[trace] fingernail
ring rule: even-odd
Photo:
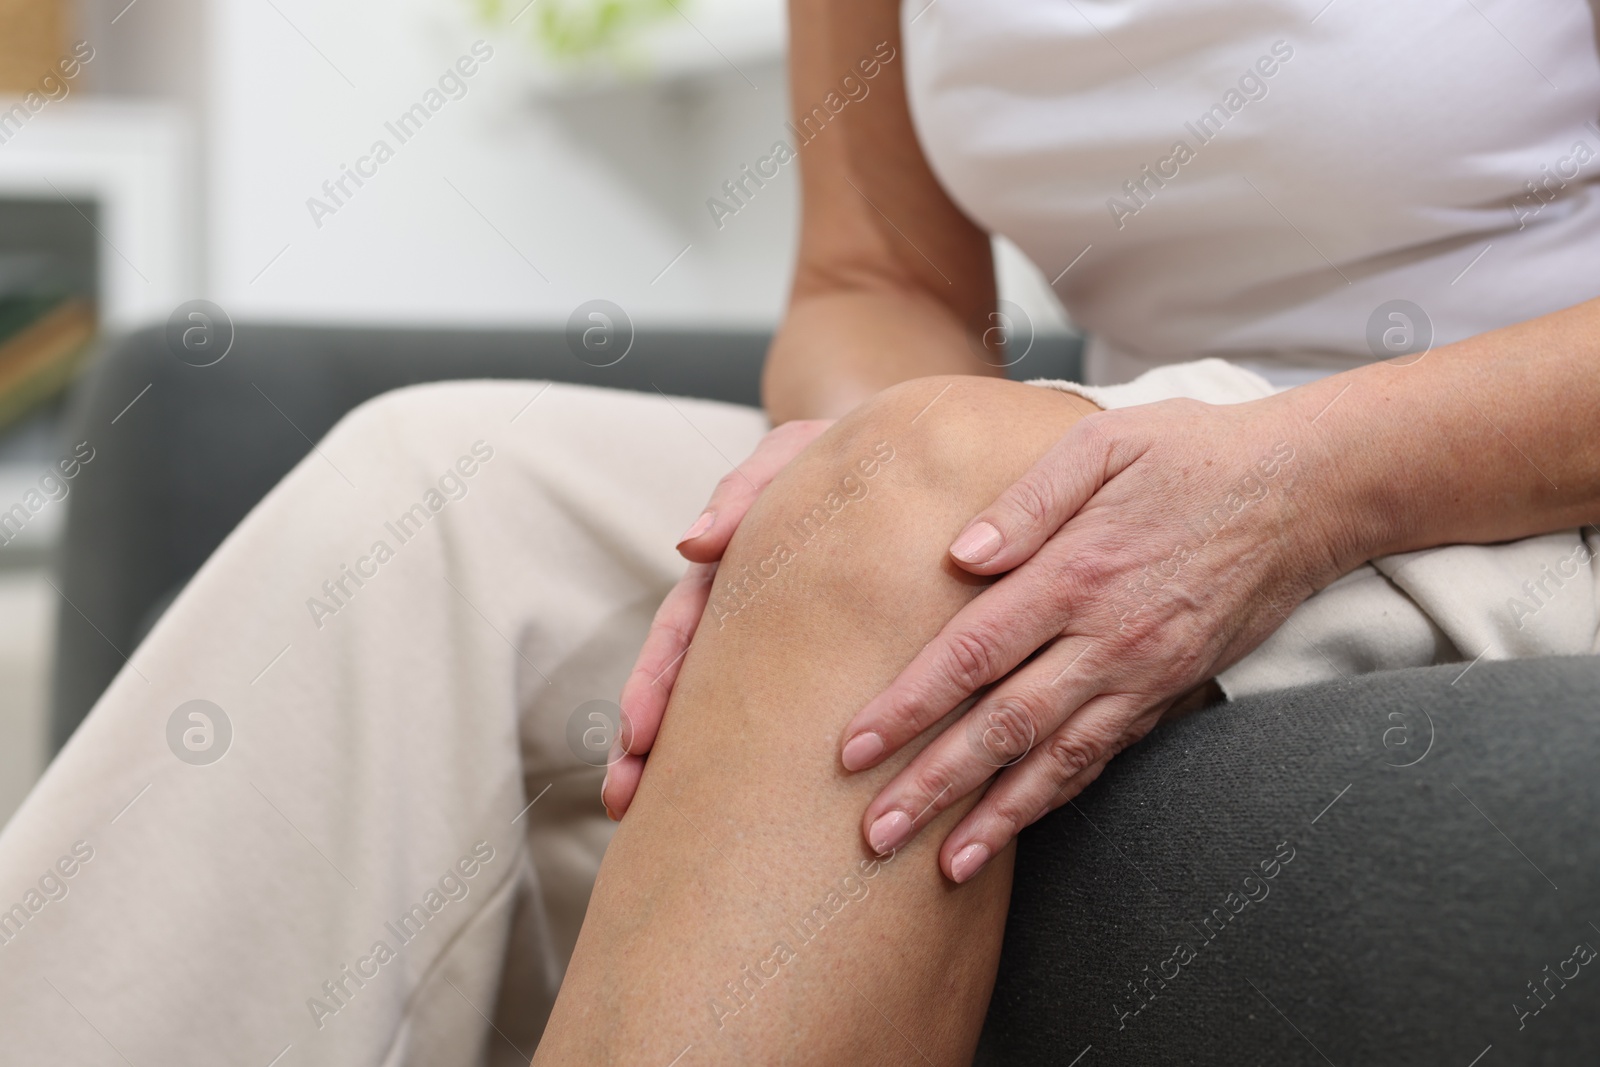
[[[616,745],[620,746],[622,753],[631,752],[634,732],[630,717],[623,711],[619,716],[619,724]],[[614,762],[620,754],[614,745],[608,762]]]
[[[846,769],[853,772],[865,768],[883,753],[885,746],[883,738],[875,732],[864,732],[853,737],[843,748],[841,754],[841,762]]]
[[[912,820],[904,812],[892,811],[873,821],[869,831],[869,843],[876,853],[880,855],[899,848],[911,835],[913,829]]]
[[[714,513],[708,509],[700,515],[679,540],[679,544],[698,537],[705,533],[712,526],[714,519]]]
[[[957,883],[964,883],[987,863],[990,857],[990,850],[982,843],[972,843],[960,850],[952,859],[951,870],[953,880]]]
[[[608,815],[610,814],[609,806],[606,801],[606,795],[609,785],[609,768],[604,775],[600,792],[600,796],[603,806],[606,807]]]
[[[985,562],[992,558],[1001,546],[1002,540],[1000,533],[994,526],[986,522],[977,522],[964,531],[950,547],[950,554],[962,562],[977,564]]]

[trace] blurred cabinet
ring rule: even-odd
[[[0,281],[7,271],[47,270],[95,297],[102,323],[113,330],[164,319],[174,306],[195,295],[197,254],[189,130],[182,111],[161,103],[71,97],[45,106],[0,145]],[[0,97],[0,111],[15,101]]]

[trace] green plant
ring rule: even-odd
[[[631,60],[631,45],[642,30],[675,13],[679,0],[533,0],[532,21],[534,41],[547,56],[560,62],[576,63],[602,58],[625,62]],[[473,0],[482,18],[490,22],[499,22],[507,16],[509,8],[520,11],[525,0]]]

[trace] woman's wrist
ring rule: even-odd
[[[930,298],[911,292],[884,290],[846,290],[805,295],[794,299],[768,354],[763,376],[763,403],[774,424],[798,418],[838,418],[887,387],[915,378],[951,374],[1001,375],[999,367],[984,362],[970,344],[962,323],[951,310]]]
[[[1302,466],[1298,481],[1308,505],[1302,515],[1305,531],[1327,559],[1333,578],[1342,575],[1414,539],[1415,518],[1408,510],[1415,502],[1402,477],[1396,476],[1392,427],[1387,406],[1366,404],[1359,372],[1352,370],[1276,394],[1271,401],[1280,407],[1283,439],[1294,449]],[[1331,416],[1342,408],[1338,419]]]
[[[1600,521],[1600,440],[1590,431],[1600,407],[1600,383],[1592,369],[1600,353],[1600,300],[1400,359],[1370,364],[1277,395],[1290,406],[1310,449],[1330,468],[1329,500],[1344,533],[1346,557],[1361,559],[1455,543],[1483,544],[1513,540]]]

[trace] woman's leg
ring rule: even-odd
[[[748,453],[766,427],[760,413],[718,404],[535,383],[458,383],[393,392],[351,413],[253,512],[204,567],[125,668],[0,838],[0,1061],[35,1064],[526,1064],[553,999],[610,829],[598,800],[601,769],[583,761],[586,701],[615,698],[657,602],[683,568],[670,547],[734,456]]]
[[[946,548],[972,514],[1020,474],[1091,405],[1065,394],[985,378],[923,379],[887,391],[836,425],[768,488],[735,537],[679,679],[636,798],[606,855],[576,951],[535,1063],[964,1064],[970,1062],[992,983],[1010,886],[1010,849],[960,888],[945,881],[934,860],[939,841],[971,804],[957,804],[900,854],[878,861],[861,841],[860,816],[872,793],[910,758],[910,751],[870,773],[847,777],[838,762],[839,730],[983,584],[948,564]]]

